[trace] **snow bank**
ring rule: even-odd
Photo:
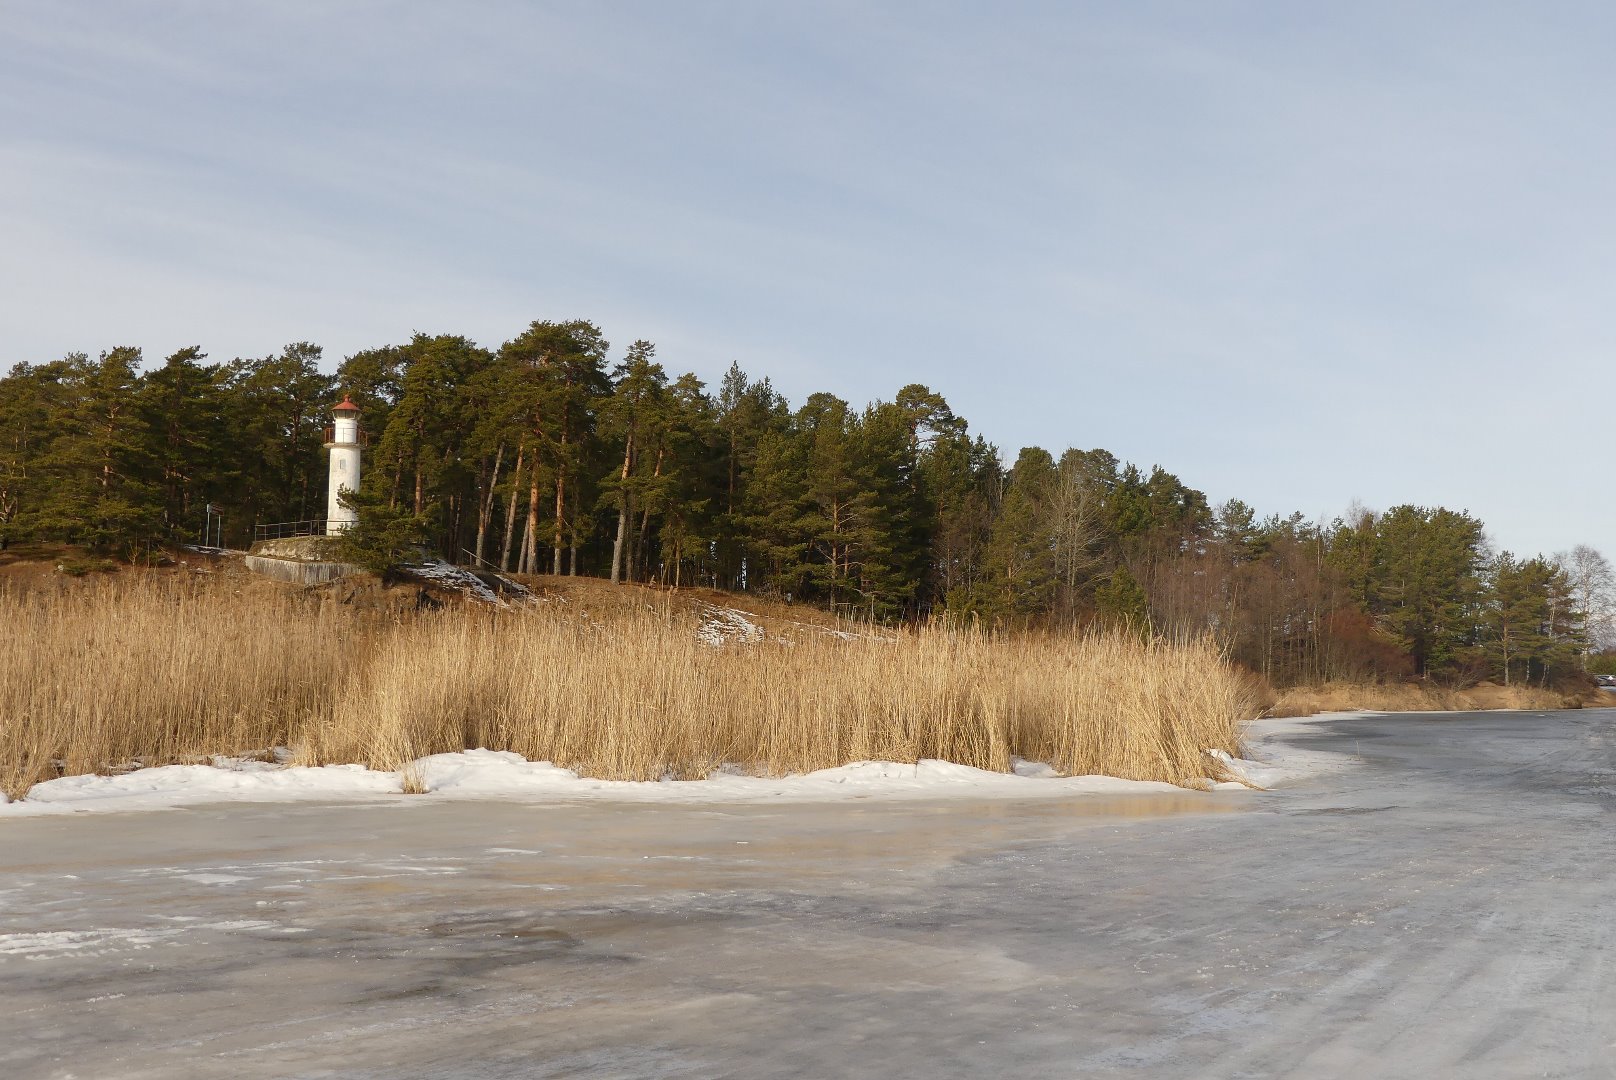
[[[1013,760],[1011,773],[992,772],[938,760],[904,763],[865,761],[800,775],[770,778],[749,776],[734,768],[719,770],[704,780],[632,782],[590,779],[546,761],[531,762],[514,753],[479,749],[422,758],[411,768],[428,791],[406,801],[492,798],[696,803],[765,801],[812,802],[851,799],[914,799],[951,797],[1042,798],[1079,795],[1183,792],[1174,785],[1093,775],[1066,777],[1044,763]],[[99,811],[137,811],[221,802],[370,801],[403,794],[402,774],[349,765],[302,768],[255,760],[216,758],[213,765],[176,765],[137,770],[115,776],[79,775],[36,784],[25,800],[7,803],[0,795],[0,816]],[[1239,781],[1211,785],[1219,791],[1287,785],[1354,765],[1352,755],[1301,748],[1295,741],[1320,723],[1361,713],[1255,721],[1245,735],[1253,759],[1238,759],[1218,750],[1206,751],[1222,770]]]
[[[931,759],[914,764],[865,761],[801,775],[771,778],[748,776],[735,769],[718,771],[705,780],[632,782],[589,779],[548,762],[529,762],[516,753],[478,750],[420,758],[412,767],[428,791],[405,801],[495,798],[685,803],[930,798],[961,796],[1015,798],[1184,791],[1172,785],[1099,776],[1062,777],[1043,763],[1017,762],[1013,773],[998,773]],[[365,801],[402,794],[401,775],[355,765],[316,767],[278,766],[264,762],[218,759],[215,765],[164,766],[112,776],[73,776],[37,784],[26,799],[0,806],[0,817],[90,811],[140,811],[220,802]]]
[[[959,794],[1021,797],[1056,796],[1086,793],[1179,792],[1183,790],[1170,784],[1130,781],[1104,776],[1060,777],[1047,766],[1022,763],[1022,773],[998,773],[933,759],[909,763],[864,761],[804,774],[770,778],[745,775],[738,770],[719,770],[704,780],[636,782],[587,779],[546,762],[527,762],[516,754],[479,750],[426,758],[417,764],[430,791],[446,797],[540,793],[619,801],[824,801],[845,798],[924,798]]]
[[[360,765],[313,767],[289,767],[253,760],[218,758],[213,765],[174,765],[142,769],[113,776],[87,774],[64,777],[35,785],[23,800],[0,804],[0,815],[30,814],[92,810],[145,810],[224,801],[291,801],[348,798],[396,793],[402,790],[398,773],[374,772]]]

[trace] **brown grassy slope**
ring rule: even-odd
[[[0,787],[15,797],[48,776],[292,746],[305,763],[358,762],[391,769],[424,754],[482,746],[549,760],[601,778],[697,777],[729,761],[778,775],[871,758],[911,761],[931,757],[1003,771],[1015,756],[1050,762],[1063,771],[1187,783],[1208,774],[1207,748],[1238,752],[1239,725],[1256,711],[1250,684],[1207,644],[1144,643],[1123,636],[1043,636],[999,639],[935,629],[846,638],[817,631],[756,645],[713,648],[696,640],[702,608],[669,594],[567,583],[570,599],[504,612],[465,603],[418,615],[396,606],[344,603],[338,587],[304,590],[228,573],[162,575],[125,572],[24,589],[0,587]],[[759,617],[802,623],[741,603]]]
[[[790,640],[827,633],[872,633],[889,638],[889,632],[852,618],[839,617],[812,605],[790,604],[762,597],[740,595],[702,587],[689,587],[673,590],[650,585],[626,583],[614,586],[604,578],[515,574],[506,575],[528,587],[545,602],[572,605],[581,611],[615,615],[642,612],[659,612],[666,608],[701,615],[704,606],[738,611],[772,638]]]

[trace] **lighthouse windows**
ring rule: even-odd
[[[345,472],[347,463],[345,459],[338,459],[338,467],[339,471]]]

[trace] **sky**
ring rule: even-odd
[[[1103,448],[1146,467],[1159,463],[1217,502],[1238,497],[1265,514],[1440,504],[1480,516],[1497,545],[1525,555],[1588,543],[1616,556],[1616,499],[1607,495],[1611,356],[1616,356],[1615,9],[1600,4],[926,3],[197,2],[0,0],[0,368],[133,344],[152,362],[193,343],[217,360],[270,354],[297,340],[321,344],[327,362],[419,332],[463,334],[494,348],[536,319],[591,318],[620,352],[637,337],[654,341],[665,367],[716,382],[733,361],[798,403],[822,389],[860,404],[924,382],[1012,460],[1020,446]]]

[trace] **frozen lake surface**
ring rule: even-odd
[[[232,804],[148,813],[16,817],[0,823],[0,1077],[1000,1077],[1488,1077],[1616,1075],[1616,819],[1616,710],[1545,714],[1465,714],[1337,719],[1292,737],[1362,762],[1285,790],[1035,799],[714,806],[397,800],[362,804]]]

